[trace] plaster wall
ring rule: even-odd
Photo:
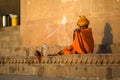
[[[66,46],[71,44],[72,40],[73,30],[77,27],[76,23],[79,18],[80,15],[85,15],[90,21],[90,23],[89,28],[90,26],[93,30],[93,34],[95,43],[95,45],[106,44],[118,44],[120,43],[120,39],[118,39],[120,35],[119,36],[120,31],[119,31],[120,11],[120,1],[118,0],[75,0],[21,0],[21,26],[20,30],[23,43],[24,46],[33,47],[43,45],[41,44],[45,43],[48,45],[55,45]]]

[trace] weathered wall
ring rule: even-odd
[[[106,44],[118,44],[120,43],[120,39],[118,39],[120,35],[119,36],[120,31],[119,30],[120,12],[120,1],[118,0],[96,0],[98,1],[92,0],[21,0],[21,33],[23,41],[24,46],[27,46],[32,47],[41,45],[44,42],[48,44],[46,45],[58,45],[63,46],[70,45],[72,41],[72,37],[73,31],[76,27],[76,23],[79,17],[79,15],[83,15],[87,16],[90,21],[90,25],[89,25],[93,30],[93,34],[95,42],[95,45]]]
[[[120,73],[119,75],[120,67],[118,66],[106,66],[102,65],[104,66],[98,65],[99,66],[93,65],[79,65],[73,64],[75,65],[70,65],[64,64],[66,65],[57,64],[59,65],[49,64],[36,64],[38,65],[34,64],[32,65],[26,64],[0,64],[0,74],[4,74],[11,75],[15,74],[20,75],[33,75],[46,78],[46,77],[49,78],[65,78],[69,80],[96,80],[119,80],[120,78]]]
[[[20,27],[18,26],[16,27],[7,27],[3,28],[5,27],[1,28],[0,29],[0,56],[3,55],[8,56],[9,55],[13,56],[14,55],[19,55],[17,54],[21,55],[25,55],[24,54],[26,55],[26,50],[28,50],[24,47],[21,48],[22,44],[20,37]]]
[[[8,28],[1,28],[0,35],[0,43],[1,53],[8,53],[8,54],[13,51],[16,53],[29,53],[27,52],[33,53],[36,48],[40,50],[40,46],[44,43],[46,43],[50,46],[49,51],[51,53],[55,53],[59,51],[62,47],[58,47],[61,46],[66,46],[71,44],[72,40],[73,30],[77,27],[76,23],[79,17],[79,15],[83,15],[87,16],[90,21],[90,25],[89,26],[93,29],[93,33],[95,44],[95,48],[94,52],[106,53],[119,53],[120,51],[120,41],[119,36],[120,31],[119,31],[120,11],[120,1],[118,0],[105,0],[107,1],[101,0],[96,0],[98,1],[92,0],[39,0],[21,0],[20,3],[17,1],[12,0],[14,4],[15,3],[18,3],[20,6],[20,12],[21,20],[20,31],[18,27],[15,30],[10,27]],[[5,4],[2,4],[2,0],[0,0],[2,5],[0,5],[0,7],[3,6],[8,5],[4,7],[5,9],[1,8],[1,12],[0,14],[4,12],[4,10],[6,14],[12,12],[20,14],[19,13],[19,9],[16,4],[12,5],[13,4],[6,5],[10,2],[5,0],[4,0]],[[3,45],[5,45],[4,48],[6,49],[3,49]],[[100,45],[102,44],[108,44],[106,45]],[[11,50],[11,47],[15,48]],[[18,51],[20,52],[16,52],[16,50]],[[6,10],[6,9],[9,9],[10,10]],[[7,6],[9,6],[11,7],[7,7]]]

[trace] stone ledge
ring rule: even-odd
[[[0,56],[0,64],[62,64],[60,63],[65,64],[98,64],[102,65],[105,64],[109,64],[116,65],[114,64],[120,65],[120,54],[88,54],[82,55],[76,54],[72,54],[70,55],[54,56],[42,56],[39,62],[38,60],[37,60],[35,56]]]
[[[40,77],[55,78],[66,78],[72,80],[70,79],[77,80],[75,79],[80,80],[119,80],[120,78],[120,73],[119,75],[120,69],[120,65],[95,65],[97,64],[93,65],[83,65],[69,64],[71,65],[67,64],[29,64],[31,65],[27,64],[0,64],[0,74],[6,74],[11,75],[11,74],[28,75],[35,75]]]
[[[120,78],[120,73],[119,75],[120,69],[120,54],[89,54],[81,55],[77,54],[73,54],[71,55],[53,56],[42,56],[39,62],[36,58],[37,57],[31,56],[0,56],[0,74],[10,74],[35,75],[42,77],[55,78],[72,78],[80,80],[80,79],[85,80],[119,80]]]
[[[20,26],[19,25],[14,27],[10,26],[4,27],[0,27],[0,31],[19,31],[20,30]]]
[[[21,43],[20,45],[19,41],[14,43],[16,44],[13,45],[13,47],[9,47],[9,45],[10,45],[15,42],[13,40],[11,44],[11,42],[9,43],[10,42],[6,43],[4,40],[4,44],[2,40],[0,43],[0,44],[0,49],[1,47],[0,52],[0,56],[10,56],[8,55],[16,56],[14,55],[23,56],[34,56],[34,54],[36,50],[40,52],[41,52],[41,46],[35,47],[23,47],[21,46],[20,48]],[[51,54],[55,54],[62,50],[65,46],[47,46],[47,53]],[[120,44],[114,44],[109,46],[111,46],[112,53],[109,54],[119,54],[120,52]],[[98,52],[99,48],[98,46],[100,45],[95,45],[95,48],[93,53],[96,54],[96,53],[99,54],[105,54],[103,53],[108,54],[110,53],[105,52],[107,53],[100,51],[102,52]]]

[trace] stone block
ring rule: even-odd
[[[29,56],[29,49],[24,47],[15,47],[14,49],[13,47],[14,53],[15,53],[19,56]]]
[[[0,54],[1,56],[5,56],[10,55],[10,49],[8,48],[1,48],[0,50]]]

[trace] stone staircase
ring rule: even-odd
[[[31,75],[36,75],[42,77],[60,78],[72,78],[76,79],[91,80],[119,80],[120,78],[120,73],[119,75],[120,69],[120,54],[89,54],[81,55],[77,54],[73,54],[71,55],[53,56],[42,56],[40,60],[39,61],[33,56],[1,56],[0,59],[0,74],[14,74]]]
[[[65,78],[72,79],[70,78],[81,80],[79,79],[86,80],[120,80],[120,73],[119,75],[120,69],[120,46],[119,44],[105,45],[95,45],[94,53],[92,54],[87,54],[83,55],[77,54],[64,55],[58,56],[53,56],[53,54],[55,54],[64,48],[66,46],[47,46],[47,49],[48,53],[52,56],[42,56],[40,60],[38,61],[34,55],[34,54],[36,50],[41,51],[41,47],[40,46],[36,48],[21,47],[20,34],[20,28],[18,27],[10,28],[12,27],[8,27],[6,28],[0,28],[0,70],[0,74],[5,74],[12,75],[10,74],[29,75],[36,75],[42,77],[61,78]],[[108,48],[111,49],[112,52],[108,53]]]
[[[17,63],[22,64],[90,64],[88,65],[93,64],[94,64],[98,65],[96,64],[103,65],[119,65],[120,63],[120,54],[86,54],[82,55],[78,54],[68,54],[70,55],[52,56],[53,55],[47,56],[42,56],[40,60],[36,60],[38,59],[34,56],[0,56],[0,63],[3,64],[19,64]]]

